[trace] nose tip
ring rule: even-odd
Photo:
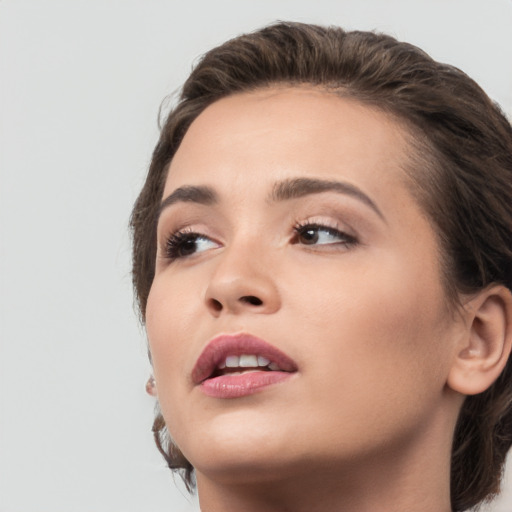
[[[234,237],[212,261],[205,296],[207,307],[212,315],[239,314],[245,313],[264,314],[272,313],[280,308],[281,300],[276,281],[278,261],[274,257],[273,247],[266,242],[263,236],[244,236]]]
[[[239,314],[244,312],[261,313],[274,313],[280,306],[280,300],[278,292],[272,279],[266,276],[251,274],[250,277],[240,275],[233,279],[228,279],[226,275],[221,275],[217,274],[211,281],[206,294],[206,300],[207,306],[212,314],[217,316],[222,313],[230,313]]]

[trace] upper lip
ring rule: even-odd
[[[297,371],[297,364],[287,355],[269,343],[252,335],[244,333],[236,334],[224,334],[217,336],[210,340],[198,358],[192,371],[192,379],[195,384],[199,384],[204,380],[210,377],[219,364],[228,356],[232,355],[253,354],[265,357],[279,366],[282,371],[291,372]]]

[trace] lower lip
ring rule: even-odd
[[[267,387],[287,380],[292,374],[288,372],[273,371],[269,372],[258,371],[237,375],[227,375],[211,378],[204,381],[200,384],[200,388],[206,395],[216,398],[238,398],[250,395]]]

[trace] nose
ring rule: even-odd
[[[249,313],[266,314],[274,313],[280,308],[281,302],[272,267],[269,261],[260,254],[248,247],[244,248],[224,248],[223,254],[219,255],[214,269],[210,277],[205,296],[206,305],[212,315],[217,316],[228,313],[235,314]]]

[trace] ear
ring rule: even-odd
[[[156,397],[157,395],[157,391],[155,378],[151,375],[146,383],[146,384],[145,388],[147,393],[151,396]]]
[[[464,306],[463,316],[467,319],[467,328],[457,348],[457,352],[446,383],[454,390],[465,395],[473,395],[483,392],[491,386],[503,370],[511,353],[512,345],[512,296],[510,290],[500,284],[484,289]]]

